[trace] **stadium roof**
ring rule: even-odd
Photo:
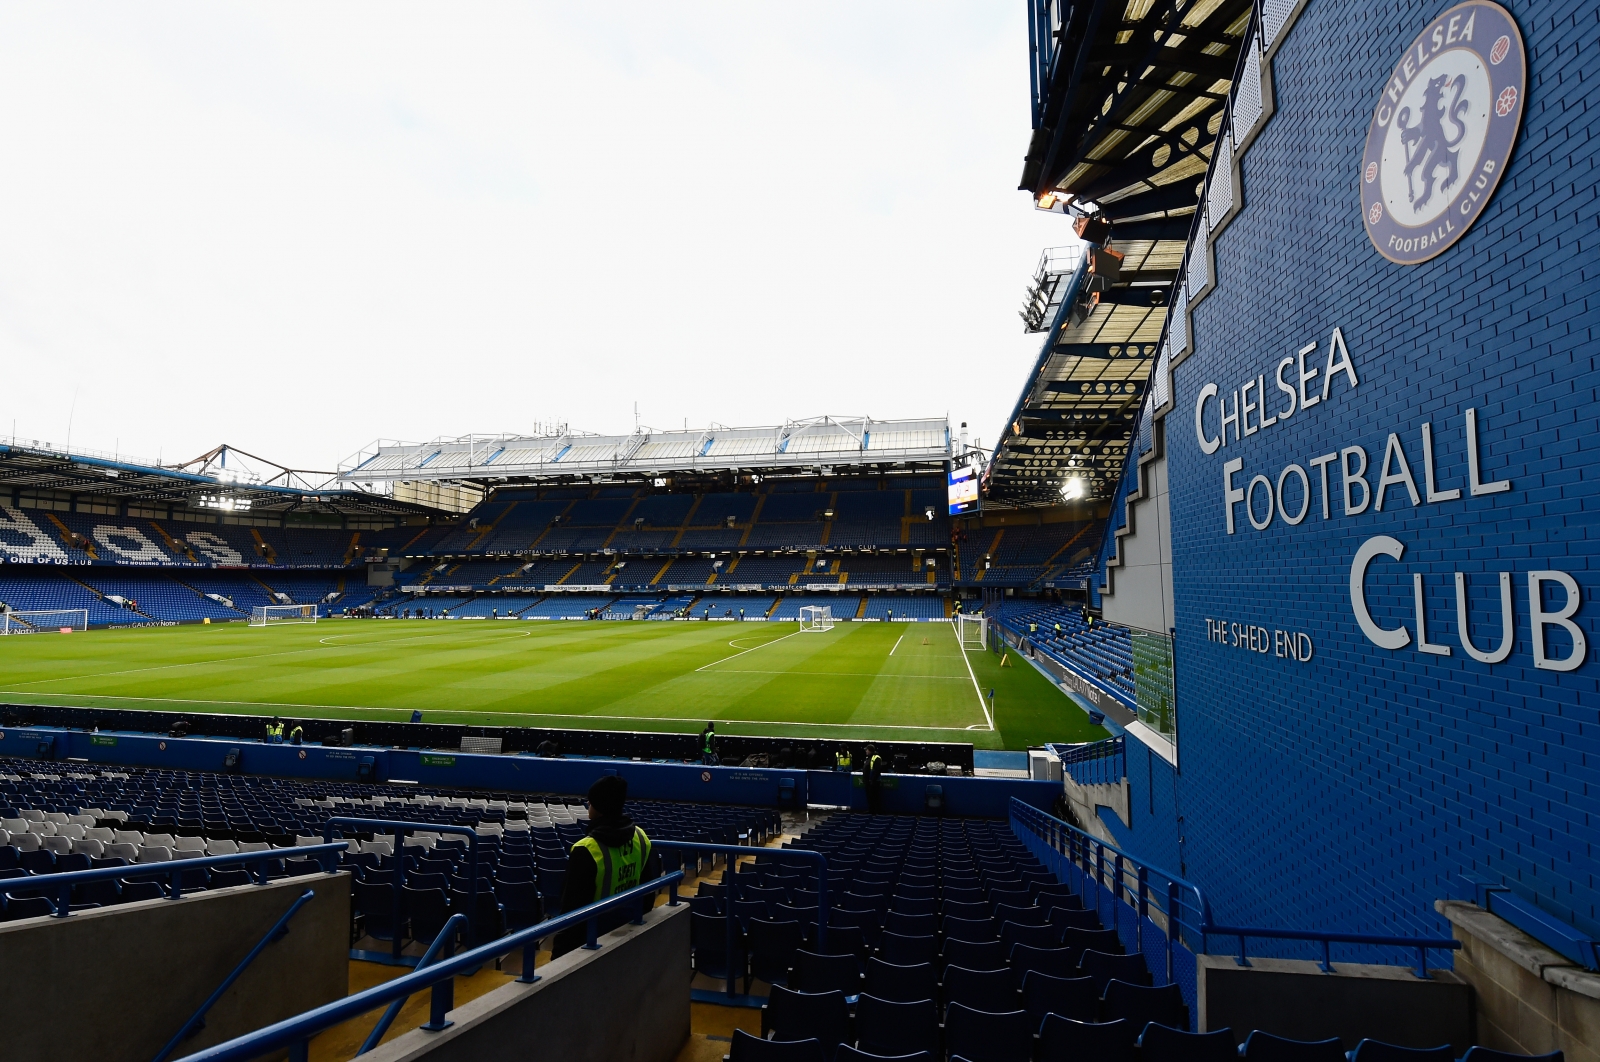
[[[987,498],[1014,504],[1059,504],[1068,489],[1077,497],[1104,499],[1114,493],[1148,383],[1207,169],[1252,13],[1251,0],[1030,0],[1034,127],[1021,184],[1040,208],[1095,221],[1083,229],[1086,238],[1123,256],[1094,275],[1081,244],[1045,251],[1022,313],[1027,331],[1046,334],[1040,353],[999,440],[985,486]]]
[[[45,442],[13,440],[0,444],[0,487],[24,490],[58,492],[117,501],[185,504],[193,508],[238,512],[296,512],[347,515],[437,515],[437,510],[349,488],[335,480],[333,473],[291,469],[223,445],[191,461],[171,465],[115,454],[72,452]]]
[[[844,469],[941,468],[952,456],[951,435],[947,419],[877,420],[862,416],[839,417],[825,416],[773,426],[659,431],[642,427],[630,435],[602,436],[564,429],[531,435],[513,433],[442,438],[425,443],[376,442],[340,464],[338,477],[349,484],[436,480],[493,482],[632,479],[688,472],[790,472]]]
[[[1060,0],[1032,0],[1030,7],[1034,128],[1020,187],[1031,194],[1064,193],[1079,202],[1096,202],[1118,225],[1119,235],[1131,239],[1184,239],[1194,210],[1252,12],[1252,0],[1093,0],[1089,3]]]

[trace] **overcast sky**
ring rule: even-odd
[[[273,3],[9,4],[0,9],[0,434],[73,446],[176,460],[225,442],[298,467],[328,468],[372,440],[526,430],[550,420],[601,433],[633,430],[635,402],[646,426],[754,425],[828,413],[886,418],[948,414],[992,446],[1038,347],[1016,314],[1041,248],[1071,241],[1065,217],[1035,212],[1016,185],[1029,135],[1025,5],[993,3]]]

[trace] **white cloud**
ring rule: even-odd
[[[823,413],[952,416],[992,443],[1038,347],[1014,315],[1040,248],[1069,240],[1063,217],[1036,213],[1014,188],[1028,138],[1025,12],[1008,4],[276,4],[4,7],[0,16],[0,332],[0,433],[64,442],[70,415],[73,447],[188,458],[223,440],[286,463],[325,468],[373,438],[516,430],[553,418],[596,431],[628,431],[636,400],[646,424],[765,423]]]

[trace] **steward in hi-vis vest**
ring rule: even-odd
[[[572,911],[661,876],[661,861],[646,833],[623,812],[627,789],[626,780],[613,774],[600,778],[589,790],[589,834],[570,847],[560,912]],[[587,939],[587,925],[581,924],[558,933],[551,953],[557,957],[582,945]],[[624,908],[604,912],[598,919],[601,935],[631,921],[638,911],[631,903]]]
[[[869,813],[876,815],[881,812],[881,777],[883,760],[872,745],[868,745],[865,750],[863,761],[863,785],[867,799]]]
[[[284,738],[284,725],[280,720],[276,718],[266,726],[266,740],[270,743],[282,743]]]

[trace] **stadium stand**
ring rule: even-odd
[[[1025,638],[1035,650],[1045,653],[1125,702],[1130,702],[1134,696],[1132,646],[1128,629],[1098,621],[1091,626],[1084,620],[1081,607],[1039,602],[1022,602],[1003,608],[997,621],[1018,639]]]
[[[771,479],[749,489],[675,492],[624,485],[504,488],[491,493],[471,511],[435,526],[413,525],[350,530],[268,521],[256,526],[188,513],[157,519],[6,506],[13,538],[34,540],[55,553],[56,564],[10,566],[12,608],[89,607],[91,625],[240,620],[259,604],[317,603],[326,615],[372,610],[399,617],[428,609],[459,617],[524,612],[531,618],[583,614],[612,600],[608,595],[581,605],[542,599],[555,587],[614,588],[615,595],[711,593],[695,607],[791,619],[799,606],[774,609],[772,592],[838,586],[854,591],[929,589],[948,595],[957,585],[1039,588],[1075,585],[1077,555],[1098,541],[1100,522],[1026,523],[952,533],[938,476],[865,474]],[[829,595],[837,619],[874,618],[891,608],[854,592],[848,605]],[[383,558],[398,563],[393,590],[366,586],[364,565]],[[896,614],[940,619],[944,610],[912,604]],[[475,601],[480,594],[521,594],[514,603]],[[730,605],[723,588],[760,596]],[[105,598],[107,594],[140,603],[137,613]],[[649,614],[669,619],[682,604]],[[77,572],[77,580],[60,574],[62,562]],[[963,549],[965,570],[954,562]]]
[[[875,594],[866,596],[864,608],[859,618],[882,620],[892,617],[894,621],[920,619],[941,619],[945,616],[943,599],[932,595],[909,595]]]
[[[709,609],[710,619],[739,619],[741,609],[747,621],[765,620],[777,600],[775,594],[710,593],[699,596],[692,607],[693,618],[704,617]]]
[[[615,595],[602,595],[567,593],[558,593],[549,595],[521,613],[523,619],[582,619],[593,610],[606,608],[615,599]]]
[[[0,759],[0,876],[34,878],[71,870],[156,863],[191,855],[282,849],[285,858],[268,876],[315,871],[292,855],[296,847],[319,842],[329,817],[400,818],[414,822],[469,826],[478,831],[478,878],[493,899],[489,935],[536,922],[561,896],[568,848],[583,835],[589,811],[579,798],[315,781],[123,767],[45,775],[31,761]],[[400,933],[428,940],[421,912],[465,910],[470,878],[465,844],[449,835],[424,831],[409,836],[403,852],[396,854],[393,836],[337,831],[350,845],[342,863],[353,872],[354,918],[392,921],[394,861],[404,857],[413,885]],[[768,809],[641,800],[629,803],[631,816],[656,839],[715,843],[760,842],[779,830],[779,814]],[[132,868],[128,877],[74,894],[73,910],[153,898]],[[239,870],[200,871],[186,872],[186,892],[249,883]],[[0,921],[40,914],[30,894],[11,893],[0,905]]]

